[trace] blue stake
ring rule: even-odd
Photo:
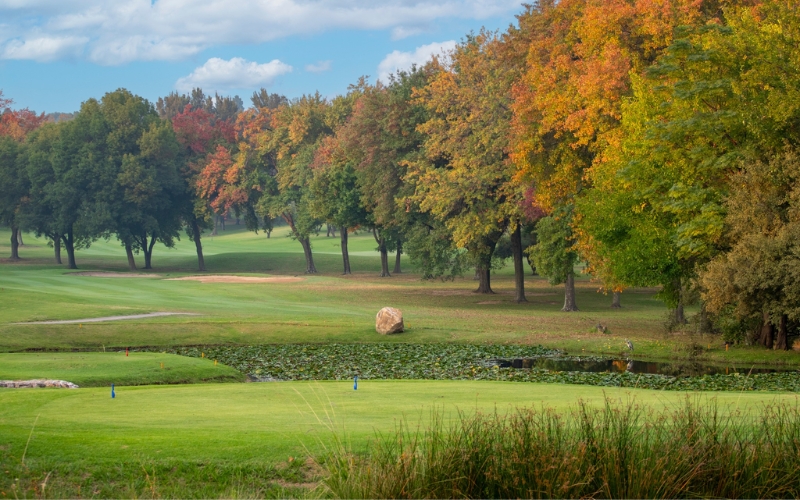
[[[111,398],[113,399],[115,398],[115,394],[114,385],[112,382],[111,391]]]
[[[358,388],[357,384],[358,380],[358,378],[356,375],[354,378],[354,390],[357,390]]]

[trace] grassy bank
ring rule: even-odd
[[[0,380],[51,379],[67,380],[83,387],[109,386],[113,383],[118,386],[215,382],[240,382],[244,380],[243,373],[221,364],[215,365],[213,359],[201,359],[162,353],[133,353],[128,356],[121,352],[57,353],[0,353]]]

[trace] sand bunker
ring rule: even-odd
[[[285,283],[302,281],[304,279],[299,277],[279,276],[262,277],[248,276],[218,275],[210,275],[206,276],[200,275],[177,278],[169,278],[169,280],[198,281],[202,283]]]
[[[198,316],[199,314],[194,313],[176,312],[154,312],[156,313],[151,313],[131,315],[125,315],[101,317],[70,320],[58,320],[31,322],[13,323],[17,325],[44,325],[67,324],[89,323],[111,321],[116,321],[132,319],[142,319],[167,316],[180,315]]]
[[[131,273],[109,272],[97,272],[85,271],[87,272],[82,272],[64,273],[71,276],[88,276],[92,277],[115,278],[152,278],[159,277],[159,274],[145,273]]]

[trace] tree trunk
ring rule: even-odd
[[[145,260],[145,264],[144,269],[148,270],[152,269],[151,263],[152,255],[153,248],[156,241],[156,237],[152,236],[148,242],[148,237],[146,233],[141,237],[141,246],[143,250]]]
[[[676,324],[682,325],[687,323],[685,316],[683,302],[681,297],[678,303],[677,307],[673,310],[673,319]]]
[[[219,216],[215,214],[213,218],[214,218],[213,230],[212,231],[211,236],[216,236],[218,233],[217,226],[218,228],[218,222]]]
[[[477,268],[476,271],[478,275],[479,281],[479,285],[477,290],[475,290],[475,293],[488,294],[495,294],[491,288],[490,270],[487,265],[486,269]]]
[[[68,260],[68,269],[77,269],[75,258],[74,242],[74,238],[72,228],[67,231],[67,236],[61,236],[64,242],[64,246],[67,252]]]
[[[565,301],[563,306],[562,311],[567,312],[574,312],[579,310],[576,304],[575,288],[574,279],[574,274],[571,272],[569,272],[565,284]]]
[[[61,255],[61,234],[56,234],[53,239],[54,255],[56,264],[62,264]]]
[[[380,253],[381,261],[381,272],[380,277],[390,277],[388,266],[388,253],[384,237],[382,236],[379,237],[377,231],[374,227],[372,230],[375,241],[378,243],[378,249]]]
[[[132,245],[128,243],[125,243],[125,249],[127,257],[129,269],[131,271],[136,271],[137,269],[132,249]]]
[[[479,268],[477,266],[475,269],[475,273],[473,277],[473,281],[480,281],[481,277],[481,272]]]
[[[223,232],[226,228],[225,223],[225,216],[224,214],[220,216],[220,220]]]
[[[774,329],[770,318],[768,313],[764,311],[760,338],[759,339],[759,343],[767,348],[772,349],[773,345]]]
[[[201,232],[199,226],[195,217],[193,217],[191,223],[191,227],[193,235],[193,239],[196,247],[196,251],[198,260],[198,265],[199,271],[206,271],[205,267],[201,239]]]
[[[265,232],[267,232],[267,239],[270,239],[271,234],[272,230],[273,229],[269,229]]]
[[[348,240],[348,235],[346,227],[342,226],[340,229],[340,234],[341,246],[343,261],[343,267],[344,269],[343,274],[346,275],[351,274],[350,261],[349,263]]]
[[[788,319],[787,315],[782,315],[780,321],[778,332],[774,348],[778,350],[788,350]]]
[[[398,240],[397,245],[396,253],[395,264],[393,272],[396,274],[401,274],[401,265],[402,245],[402,241]]]
[[[298,238],[303,248],[307,267],[306,274],[313,274],[317,273],[313,260],[309,236],[304,238]]]
[[[621,292],[619,291],[614,291],[612,295],[612,303],[611,307],[615,309],[619,309],[622,307],[621,304]]]
[[[11,229],[11,236],[10,240],[11,244],[11,253],[10,260],[17,261],[15,260],[20,260],[19,255],[18,246],[19,248],[19,242],[17,238],[18,232],[18,227],[12,224]]]
[[[17,228],[17,240],[19,244],[19,246],[24,246],[23,238],[22,236],[22,232],[20,228]]]
[[[521,224],[518,223],[515,230],[511,233],[511,244],[514,264],[515,276],[515,302],[519,303],[528,302],[525,296],[524,287],[525,273],[523,261],[523,253],[521,235]]]

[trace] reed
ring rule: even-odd
[[[548,409],[519,409],[507,414],[462,414],[451,424],[436,410],[426,428],[401,424],[393,434],[378,436],[366,453],[357,454],[341,446],[325,459],[327,487],[334,496],[344,498],[708,498],[773,498],[800,497],[800,408],[786,404],[766,405],[750,411],[721,412],[714,402],[688,398],[680,406],[658,411],[631,401],[624,403],[608,401],[600,408],[581,403],[572,412],[561,413]]]

